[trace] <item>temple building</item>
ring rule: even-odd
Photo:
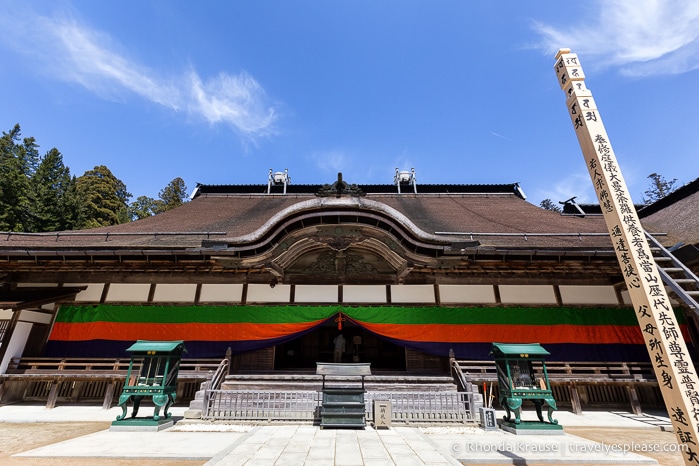
[[[443,371],[450,352],[458,359],[488,360],[492,343],[541,343],[556,361],[648,361],[648,355],[603,218],[573,204],[561,213],[545,210],[528,202],[519,184],[459,185],[417,184],[414,172],[396,170],[393,184],[365,185],[348,183],[341,176],[326,185],[291,185],[288,172],[270,172],[267,183],[252,185],[197,185],[191,201],[170,211],[130,223],[90,230],[35,233],[0,233],[0,372],[4,371],[12,356],[126,357],[125,350],[137,340],[184,340],[190,358],[216,358],[231,350],[237,370],[280,370],[313,368],[318,361],[333,361],[338,334],[342,334],[341,362],[371,362],[372,368],[397,371]],[[642,222],[655,238],[695,271],[697,266],[699,184],[698,180],[639,212]],[[676,313],[689,343],[696,332],[695,307],[672,293]]]

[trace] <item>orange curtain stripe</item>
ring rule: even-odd
[[[174,324],[109,322],[67,323],[57,322],[54,326],[51,336],[53,340],[75,341],[98,340],[117,340],[128,341],[141,339],[154,340],[244,341],[249,340],[265,340],[283,337],[310,329],[326,319],[321,319],[316,321],[301,323],[286,323],[265,324],[243,323],[228,324],[195,322],[191,323],[178,323]]]
[[[419,342],[491,342],[495,341],[504,342],[518,342],[527,341],[543,343],[598,343],[645,344],[639,327],[630,326],[572,325],[565,324],[548,326],[538,325],[519,325],[515,326],[495,324],[461,325],[437,324],[414,325],[398,324],[374,324],[361,322],[362,326],[377,334],[396,339]]]
[[[640,329],[634,326],[572,325],[563,324],[547,326],[537,325],[472,324],[468,325],[446,324],[378,324],[356,321],[359,325],[379,335],[394,339],[418,342],[510,342],[533,341],[544,343],[584,343],[645,344]],[[238,341],[275,339],[302,332],[322,323],[324,318],[316,321],[301,323],[277,323],[273,324],[241,323],[228,324],[216,323],[176,323],[168,324],[111,322],[67,323],[57,322],[53,328],[52,340],[79,341],[107,339],[127,341],[139,339],[162,340]]]

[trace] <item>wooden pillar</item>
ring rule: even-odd
[[[554,69],[559,83],[566,96],[566,105],[611,238],[612,247],[615,251],[654,370],[669,415],[686,465],[699,463],[699,436],[697,427],[699,419],[699,380],[685,342],[633,203],[596,104],[584,81],[585,76],[577,55],[566,49],[560,49],[557,54]]]
[[[59,390],[62,383],[57,380],[51,381],[51,386],[47,400],[46,409],[52,409],[55,407]]]
[[[634,414],[639,416],[643,414],[642,411],[642,407],[641,407],[636,388],[633,384],[629,384],[626,388],[631,406],[631,409]]]
[[[82,388],[85,383],[86,382],[80,381],[76,381],[72,383],[74,384],[69,398],[71,402],[77,402],[79,399],[81,394]]]
[[[186,387],[186,383],[182,381],[178,381],[177,385],[176,386],[176,390],[175,397],[180,400],[184,398],[184,394]]]
[[[110,380],[106,387],[103,403],[103,409],[110,409],[113,399],[115,384],[115,380]]]
[[[573,384],[568,386],[570,397],[573,412],[577,415],[582,415],[582,407],[577,387],[574,382]]]

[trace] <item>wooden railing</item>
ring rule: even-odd
[[[652,364],[647,362],[566,362],[546,361],[547,374],[552,381],[556,380],[563,381],[567,380],[592,382],[596,381],[609,382],[626,382],[630,381],[649,382],[656,382]],[[483,361],[457,360],[457,364],[466,378],[475,381],[497,381],[497,375],[494,361]],[[534,362],[535,373],[543,373],[540,363]]]
[[[573,411],[580,415],[583,406],[600,405],[629,402],[634,413],[638,414],[642,412],[641,404],[643,400],[655,407],[663,404],[651,362],[568,362],[546,361],[546,369],[556,401],[570,402]],[[497,375],[494,361],[480,361],[460,360],[456,362],[466,380],[480,387],[484,383],[497,385]],[[540,376],[544,373],[540,363],[534,363],[535,376]]]
[[[5,373],[8,374],[82,373],[88,371],[96,373],[107,372],[121,372],[125,375],[130,362],[130,358],[42,358],[12,358]],[[221,360],[217,358],[207,359],[182,359],[180,363],[180,374],[195,376],[217,370]]]
[[[319,391],[211,390],[204,408],[202,418],[209,420],[225,420],[248,421],[252,420],[271,421],[319,421],[322,397]],[[373,420],[373,401],[392,401],[391,418],[392,422],[412,422],[466,423],[475,421],[470,404],[471,400],[467,393],[454,391],[422,392],[402,391],[398,392],[384,391],[367,391],[364,406],[364,414],[367,420]]]
[[[0,403],[28,400],[46,399],[46,408],[53,408],[60,397],[73,401],[101,398],[105,409],[110,408],[114,397],[121,393],[131,358],[38,358],[12,358],[5,373],[0,375]],[[177,398],[183,401],[192,398],[199,386],[219,366],[221,359],[181,359],[178,381]]]
[[[28,400],[46,400],[46,408],[53,408],[59,399],[74,401],[102,399],[104,409],[110,408],[114,397],[118,397],[121,392],[128,368],[130,358],[12,358],[5,374],[0,374],[0,403]],[[553,361],[545,363],[556,401],[570,403],[575,413],[581,413],[583,406],[602,406],[630,402],[633,413],[640,413],[642,404],[655,407],[662,406],[662,400],[650,362],[559,362]],[[221,362],[221,358],[209,359],[182,359],[178,380],[177,401],[192,399],[202,383],[215,372]],[[481,388],[483,383],[498,385],[494,361],[474,361],[458,360],[457,364],[465,380]],[[541,367],[535,365],[535,372],[541,373]]]

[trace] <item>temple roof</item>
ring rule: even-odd
[[[699,177],[693,181],[681,187],[664,197],[640,210],[639,215],[644,226],[649,232],[667,232],[668,244],[682,243],[689,244],[699,244]]]
[[[394,235],[410,235],[417,244],[447,244],[468,243],[483,248],[554,249],[612,249],[603,218],[566,216],[540,208],[524,200],[518,183],[497,185],[419,185],[417,194],[406,188],[399,194],[395,185],[356,185],[364,195],[316,196],[321,185],[288,185],[286,194],[280,194],[264,185],[198,185],[194,198],[178,208],[130,223],[82,231],[33,234],[7,233],[0,245],[0,251],[80,249],[84,250],[125,249],[200,249],[208,244],[223,244],[234,247],[267,239],[272,235],[282,235],[284,228],[301,228],[307,225],[334,223],[380,224],[381,228],[393,230]]]

